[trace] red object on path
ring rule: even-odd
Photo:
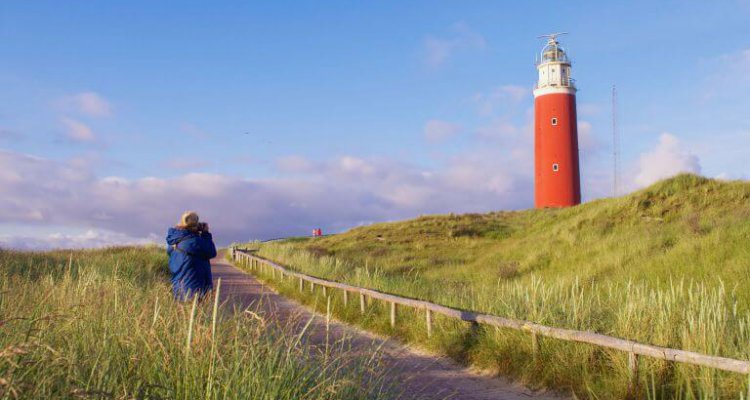
[[[558,34],[546,35],[548,41],[541,53],[541,58],[537,64],[539,76],[534,92],[535,102],[535,207],[540,208],[573,206],[581,203],[581,197],[575,89],[575,83],[571,77],[571,64],[564,50],[556,39]]]
[[[312,235],[313,237],[317,237],[322,236],[322,230],[319,228],[317,228],[312,230]]]

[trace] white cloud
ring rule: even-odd
[[[60,102],[64,109],[70,111],[74,111],[90,117],[108,117],[112,115],[112,108],[109,102],[97,93],[93,92],[83,92],[63,98]]]
[[[434,119],[429,121],[425,124],[423,133],[425,137],[429,142],[436,143],[443,141],[459,133],[463,128],[459,125],[440,120]]]
[[[489,124],[478,128],[477,131],[477,135],[480,139],[496,141],[510,138],[513,139],[519,134],[520,130],[517,126],[506,120],[502,119],[496,119]]]
[[[348,175],[359,176],[365,176],[374,174],[376,170],[374,166],[365,160],[356,157],[350,156],[344,156],[339,159],[338,164],[338,169]]]
[[[659,137],[659,142],[655,148],[641,155],[638,165],[638,169],[635,178],[635,183],[639,186],[647,186],[661,179],[670,177],[682,172],[701,173],[701,167],[699,158],[695,155],[684,149],[678,138],[670,133],[664,133]]]
[[[83,123],[69,118],[64,118],[60,121],[66,126],[66,132],[65,134],[68,139],[78,142],[90,142],[94,141],[95,137],[93,132],[90,127]]]
[[[532,92],[531,88],[519,85],[514,85],[510,84],[497,87],[491,90],[487,93],[478,93],[473,96],[471,101],[476,104],[478,114],[485,116],[491,116],[500,111],[507,114],[510,111],[517,111],[519,105],[529,97]]]
[[[432,67],[437,67],[444,64],[454,53],[460,50],[473,49],[482,49],[486,47],[486,41],[482,35],[468,27],[465,23],[460,22],[455,24],[451,27],[451,36],[447,38],[436,38],[431,36],[425,39],[424,43],[425,57],[425,62]]]

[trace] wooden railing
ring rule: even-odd
[[[657,346],[605,335],[593,332],[551,327],[528,321],[504,318],[497,316],[452,308],[422,300],[412,299],[364,288],[318,278],[289,270],[278,264],[253,254],[246,250],[230,248],[232,259],[238,261],[255,270],[259,269],[270,270],[275,279],[277,271],[281,279],[288,278],[299,280],[299,290],[304,291],[304,282],[310,283],[310,290],[314,290],[316,285],[321,286],[325,292],[327,287],[343,290],[343,299],[345,306],[349,301],[349,293],[355,293],[359,295],[360,310],[364,315],[368,298],[381,300],[390,304],[390,324],[395,327],[396,319],[397,305],[409,307],[425,311],[426,333],[428,337],[432,334],[433,313],[437,313],[451,318],[503,328],[508,328],[530,333],[534,358],[538,352],[539,345],[538,336],[549,337],[566,341],[580,342],[622,351],[627,353],[631,385],[636,385],[638,377],[638,356],[645,356],[667,361],[678,362],[748,375],[748,383],[746,399],[750,399],[750,361],[707,355],[695,352]]]

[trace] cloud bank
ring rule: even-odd
[[[211,225],[218,243],[224,243],[307,234],[312,228],[320,227],[326,232],[338,232],[361,224],[409,218],[423,214],[477,212],[526,208],[532,206],[533,186],[532,141],[527,128],[509,129],[502,123],[486,128],[497,131],[506,145],[481,148],[452,156],[436,167],[426,168],[391,158],[364,158],[348,155],[327,161],[318,161],[299,156],[288,156],[277,159],[277,177],[265,179],[245,179],[240,177],[206,173],[188,173],[172,178],[145,177],[136,179],[97,176],[91,164],[77,160],[58,161],[0,149],[0,224],[39,227],[64,226],[81,233],[54,232],[45,236],[14,236],[7,233],[0,235],[0,246],[24,248],[83,247],[161,242],[167,228],[173,225],[184,210],[197,210]],[[664,132],[654,148],[642,154],[633,167],[636,172],[632,187],[647,185],[680,172],[701,173],[699,157],[686,150],[676,136]],[[590,126],[581,123],[583,133],[590,131]],[[597,147],[582,141],[583,148]]]
[[[149,241],[163,236],[167,228],[175,223],[181,212],[187,209],[198,210],[211,225],[219,243],[305,234],[315,227],[334,232],[365,223],[406,218],[426,213],[474,212],[527,207],[531,202],[532,189],[530,175],[511,173],[502,160],[491,154],[472,154],[449,159],[443,168],[429,170],[391,159],[366,159],[347,155],[328,162],[299,159],[286,161],[287,167],[297,168],[293,174],[281,174],[279,178],[251,180],[217,174],[189,173],[173,178],[146,177],[138,179],[126,179],[119,177],[98,177],[85,164],[56,161],[8,151],[0,151],[0,187],[4,188],[0,202],[0,224],[22,224],[32,226],[68,226],[87,230],[86,234],[73,237],[62,235],[37,239],[5,237],[0,242],[14,247],[79,246],[108,244],[114,236],[125,242]]]

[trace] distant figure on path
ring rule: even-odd
[[[176,299],[182,301],[190,300],[193,295],[203,296],[212,289],[212,278],[210,260],[216,256],[217,252],[207,223],[199,222],[199,217],[197,213],[192,211],[187,211],[182,215],[179,223],[174,227],[169,228],[166,239],[168,245],[167,252],[170,258],[169,265],[173,290]]]

